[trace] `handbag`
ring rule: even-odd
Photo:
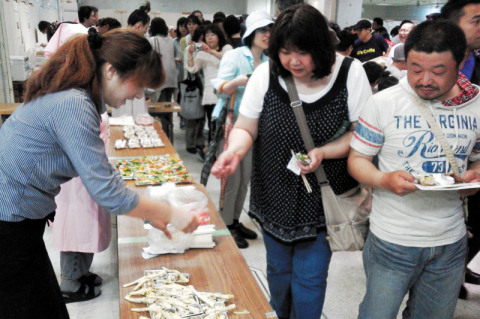
[[[371,211],[372,197],[372,192],[370,188],[360,185],[340,195],[336,195],[333,191],[326,176],[325,171],[321,163],[315,172],[321,191],[321,196],[326,223],[327,238],[330,248],[333,252],[338,251],[357,251],[363,249],[368,232],[369,226],[369,215]],[[285,81],[292,108],[296,118],[304,142],[307,150],[309,151],[315,147],[306,119],[305,114],[292,77],[287,77]]]
[[[180,116],[188,120],[200,119],[204,117],[204,109],[202,103],[202,87],[200,79],[196,76],[189,73],[186,80],[180,82],[180,89],[181,95],[180,104],[183,110],[180,112]]]

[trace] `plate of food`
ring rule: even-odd
[[[415,186],[421,190],[434,191],[458,190],[474,188],[480,188],[480,182],[474,183],[468,183],[456,182],[452,175],[446,174],[428,174],[424,175],[417,175],[416,180]]]

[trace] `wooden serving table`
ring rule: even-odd
[[[208,208],[211,214],[211,223],[215,224],[216,228],[214,235],[215,247],[211,249],[191,249],[182,254],[168,254],[149,259],[145,259],[141,256],[142,248],[148,246],[147,239],[148,231],[144,229],[143,220],[118,215],[117,221],[120,310],[120,318],[138,318],[142,315],[147,316],[149,314],[133,312],[129,309],[143,306],[128,302],[123,298],[134,288],[130,287],[124,288],[122,286],[143,276],[144,270],[165,267],[190,274],[190,282],[198,291],[227,293],[235,296],[231,302],[237,305],[236,311],[248,310],[251,314],[245,315],[236,315],[229,312],[229,318],[274,318],[273,311],[253,276],[247,264],[225,226],[212,201],[203,185],[195,185],[197,189],[206,194],[209,200]],[[166,154],[177,154],[175,150],[160,127],[160,123],[154,122],[155,126],[166,146],[161,148],[143,149],[131,149],[115,150],[113,146],[115,140],[124,137],[120,126],[110,126],[110,148],[108,153],[110,157],[150,156]],[[136,187],[132,181],[127,181],[128,186],[133,188],[142,195],[147,196],[149,188],[156,186]]]
[[[153,115],[157,115],[159,113],[169,113],[171,114],[182,111],[181,107],[175,102],[149,102],[147,104],[149,113]],[[0,103],[0,116],[4,119],[8,118],[17,108],[21,103]],[[107,111],[110,115],[111,110],[109,106],[107,106]]]

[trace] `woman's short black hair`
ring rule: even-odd
[[[377,63],[372,61],[368,61],[368,62],[363,63],[363,67],[367,76],[368,80],[370,84],[374,84],[380,77],[385,69],[382,66]]]
[[[162,35],[163,36],[167,36],[168,34],[168,28],[164,19],[159,17],[153,18],[150,24],[149,32],[150,36],[154,36],[158,34]]]
[[[395,85],[399,83],[399,79],[395,77],[390,75],[390,72],[386,71],[383,71],[383,72],[378,80],[378,86],[377,84],[378,90],[379,92],[385,89]]]
[[[300,4],[288,8],[279,15],[273,27],[269,41],[269,52],[273,65],[273,70],[274,74],[286,77],[291,74],[282,65],[279,58],[279,53],[281,49],[298,50],[306,52],[310,54],[315,65],[315,69],[313,70],[314,78],[320,79],[330,74],[332,66],[335,62],[335,48],[330,35],[327,19],[314,7],[307,4]]]
[[[223,47],[226,43],[225,35],[217,24],[212,23],[207,25],[203,26],[202,31],[203,29],[203,41],[205,41],[207,32],[211,32],[218,36],[218,51],[221,51]]]
[[[231,37],[233,34],[240,33],[241,29],[239,20],[233,15],[228,15],[230,16],[227,16],[223,23],[223,27],[228,37]]]
[[[336,49],[341,52],[343,52],[347,50],[352,46],[356,39],[356,36],[353,34],[348,30],[342,30],[338,35],[338,37],[340,41],[337,45]]]
[[[121,27],[121,24],[117,19],[109,17],[107,17],[98,20],[97,26],[101,26],[100,27],[108,25],[109,27],[109,31]]]
[[[175,31],[177,37],[180,38],[182,37],[180,30],[180,26],[184,26],[186,29],[186,27],[188,20],[186,17],[182,17],[177,20],[177,27]]]
[[[47,29],[51,24],[50,22],[44,21],[43,20],[38,23],[38,29],[40,32],[44,33],[48,30]]]
[[[204,41],[203,34],[204,36],[204,30],[206,26],[202,24],[197,27],[192,36],[191,39],[193,42]]]
[[[448,20],[440,19],[430,21],[425,21],[415,27],[409,34],[404,46],[406,60],[408,61],[408,55],[411,50],[419,52],[431,53],[435,52],[440,53],[450,51],[455,59],[457,67],[459,66],[464,59],[467,45],[465,36],[461,28]]]
[[[187,17],[187,25],[190,21],[191,22],[200,26],[201,24],[200,20],[199,19],[196,15],[192,14]]]

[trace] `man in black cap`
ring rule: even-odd
[[[365,62],[372,59],[383,55],[388,49],[388,45],[382,37],[371,34],[371,30],[372,24],[367,20],[359,20],[353,29],[356,33],[358,37],[353,46],[351,57],[356,58],[362,62]]]

